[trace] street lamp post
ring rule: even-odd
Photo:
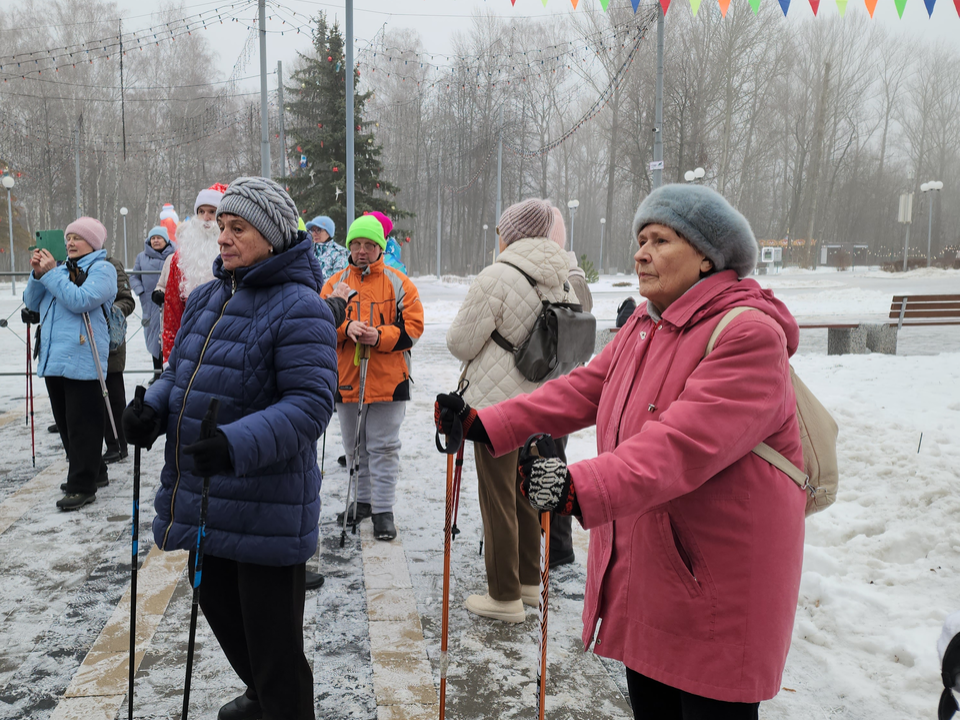
[[[484,256],[483,267],[485,267],[485,256],[487,237],[488,224],[483,224],[484,236],[483,244],[484,252]]]
[[[579,201],[575,199],[568,201],[567,205],[570,213],[571,221],[570,244],[571,253],[574,249],[574,240],[575,218],[575,214],[579,205]]]
[[[131,268],[128,262],[127,249],[127,238],[126,217],[128,213],[128,209],[125,207],[121,207],[119,211],[123,219],[124,257],[124,268]]]
[[[603,272],[603,267],[602,263],[603,259],[603,247],[604,231],[606,219],[602,217],[600,220],[601,227],[600,240],[600,252],[599,259],[600,263],[598,268],[598,272],[601,273]]]
[[[698,167],[694,170],[689,170],[685,172],[684,177],[687,183],[701,180],[705,175],[705,171],[703,167]]]
[[[11,191],[15,184],[14,178],[9,175],[5,175],[2,180],[2,185],[7,189],[8,199],[8,216],[9,226],[10,248],[10,266],[11,272],[15,272],[15,261],[13,233],[12,212]],[[12,295],[16,297],[16,287],[15,276],[11,274]]]
[[[932,229],[932,219],[933,199],[928,202],[928,233],[927,256],[926,266],[931,267],[931,251]],[[943,187],[942,181],[930,181],[921,185],[920,188],[923,193],[934,191],[939,192]]]

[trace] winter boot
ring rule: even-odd
[[[310,571],[306,571],[305,589],[309,591],[318,589],[323,586],[325,579],[322,574]]]
[[[250,699],[245,693],[220,708],[217,718],[219,720],[260,720],[263,716],[262,710],[258,701]]]
[[[513,623],[522,623],[525,618],[525,613],[522,600],[504,601],[498,601],[491,598],[489,594],[484,595],[470,595],[465,602],[466,609],[473,613],[481,616]]]
[[[367,518],[371,517],[372,513],[372,508],[370,503],[356,502],[356,518],[353,514],[353,505],[350,506],[351,513],[348,517],[348,524],[355,524]],[[342,527],[344,518],[344,511],[337,514],[337,524]]]
[[[96,497],[96,493],[87,493],[80,492],[65,494],[64,497],[57,501],[56,506],[60,509],[66,511],[78,510],[84,506],[95,501]]]
[[[539,585],[521,585],[521,600],[523,604],[533,607],[539,607],[540,592]]]
[[[391,541],[397,537],[397,533],[392,512],[377,513],[372,515],[372,519],[374,528],[374,537],[378,540]]]

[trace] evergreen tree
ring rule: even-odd
[[[287,96],[293,100],[286,104],[293,124],[288,133],[295,144],[296,153],[291,166],[298,168],[286,179],[290,193],[306,220],[317,215],[329,215],[337,225],[337,238],[342,242],[346,235],[346,110],[344,43],[338,24],[328,27],[325,13],[321,12],[317,18],[313,39],[314,51],[310,56],[301,54],[302,65],[292,76],[295,85],[286,88]],[[399,189],[382,178],[381,146],[375,142],[369,123],[363,120],[364,105],[371,93],[355,93],[354,108],[355,215],[359,216],[368,211],[380,211],[395,220],[411,215],[396,207],[395,196]],[[354,67],[354,88],[359,84],[359,71]],[[301,168],[301,155],[306,157],[306,166]]]

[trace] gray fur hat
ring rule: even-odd
[[[650,224],[661,224],[669,227],[689,242],[712,262],[717,271],[733,269],[740,279],[751,273],[756,265],[758,254],[758,244],[747,220],[720,193],[701,185],[668,184],[652,191],[639,206],[633,222],[633,237],[634,241],[642,228]]]
[[[224,213],[239,216],[255,227],[271,245],[276,253],[284,252],[296,243],[298,235],[298,211],[289,194],[277,183],[265,177],[238,177],[229,185],[217,209],[217,219]]]

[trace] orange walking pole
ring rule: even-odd
[[[539,641],[537,691],[538,695],[538,720],[544,720],[545,716],[547,662],[547,644],[549,575],[550,511],[540,513],[541,536],[540,541],[540,589],[538,613],[540,626]]]
[[[447,454],[446,481],[446,494],[444,536],[443,596],[442,607],[441,648],[439,664],[440,676],[439,705],[439,720],[444,720],[445,714],[446,680],[448,661],[447,651],[448,645],[449,614],[450,575],[452,531],[453,497],[454,454]]]

